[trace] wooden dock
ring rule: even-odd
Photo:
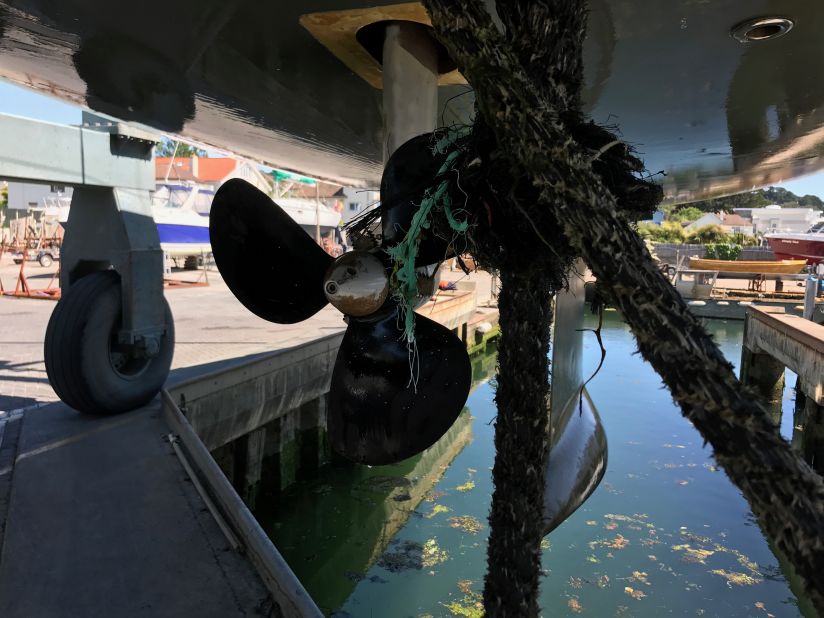
[[[785,367],[797,374],[793,445],[799,448],[808,462],[821,473],[824,468],[824,433],[822,411],[824,404],[824,326],[798,316],[767,310],[762,307],[747,307],[741,364],[741,380],[745,384],[752,387],[770,403],[780,402],[783,395]],[[776,420],[780,421],[780,403],[771,407],[777,414]]]

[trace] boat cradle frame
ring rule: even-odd
[[[163,296],[163,255],[151,209],[151,191],[155,189],[153,149],[159,139],[158,135],[85,111],[81,126],[68,126],[0,114],[0,131],[14,147],[13,154],[0,155],[0,170],[6,180],[66,185],[74,187],[61,255],[60,285],[63,294],[82,277],[96,271],[113,269],[119,274],[122,303],[122,319],[118,337],[120,343],[138,346],[150,357],[166,331]]]

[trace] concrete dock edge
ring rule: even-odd
[[[302,585],[223,473],[176,404],[168,391],[164,389],[162,393],[162,405],[164,417],[171,430],[176,433],[184,447],[193,467],[199,475],[223,515],[242,543],[245,553],[285,615],[292,616],[322,617],[322,613]]]

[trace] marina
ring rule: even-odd
[[[122,616],[135,615],[136,606],[152,606],[156,615],[241,615],[255,607],[279,616],[278,602],[286,615],[312,615],[313,602],[291,592],[295,585],[290,568],[281,562],[274,571],[280,579],[278,589],[259,562],[250,562],[232,547],[218,521],[228,518],[234,526],[244,505],[232,486],[233,503],[222,504],[216,521],[190,479],[202,477],[206,464],[188,453],[179,461],[166,437],[176,427],[157,401],[134,413],[99,424],[96,418],[71,414],[48,387],[42,367],[42,342],[3,339],[2,346],[11,364],[0,373],[0,422],[4,429],[0,450],[4,538],[0,574],[0,607],[4,616],[30,616],[32,611],[53,611],[40,604],[44,590],[72,590],[83,584],[92,593],[87,596],[60,597],[60,610],[85,615],[111,610]],[[338,313],[330,308],[314,318],[310,329],[271,327],[242,310],[216,275],[212,287],[175,291],[169,295],[180,324],[180,346],[168,388],[174,394],[188,393],[195,411],[198,399],[187,384],[213,383],[215,375],[243,375],[252,359],[267,375],[279,355],[283,367],[298,366],[290,355],[317,343],[317,331],[330,333],[322,344],[335,353],[328,340],[340,339],[343,326]],[[49,313],[47,305],[24,299],[2,305],[4,310],[16,302],[26,305],[4,315],[7,323],[18,321],[12,332],[33,334]],[[48,476],[64,518],[61,527],[48,526],[48,513],[37,515],[42,475]],[[73,577],[43,578],[36,576],[69,545],[76,561],[88,567],[73,570]],[[455,292],[444,295],[470,299],[440,313],[463,331],[461,317],[474,314],[476,293]],[[55,471],[71,476],[91,474],[77,466],[99,466],[103,461],[110,472],[79,489],[62,481]],[[135,572],[113,580],[103,576],[114,564],[98,558],[105,554],[116,562],[125,551],[131,553]],[[162,580],[144,578],[149,573],[180,572],[188,564],[215,565],[188,571],[189,576]],[[94,509],[113,526],[88,530],[88,508]],[[214,595],[177,595],[174,590],[209,588]],[[480,277],[481,299],[489,299],[489,279]],[[221,440],[249,439],[242,427]],[[225,309],[222,323],[208,316],[215,306]],[[112,483],[118,483],[117,499],[111,503],[104,497],[113,491]],[[31,538],[37,538],[42,550],[35,552],[28,549]],[[121,586],[134,590],[133,581],[143,582],[137,597]],[[280,411],[299,413],[301,408],[283,404]],[[268,541],[269,566],[277,552]],[[146,493],[154,494],[157,502],[143,503]],[[141,466],[128,468],[138,452]],[[329,374],[321,374],[321,396]],[[216,460],[221,460],[215,441],[211,440]],[[169,531],[164,537],[153,534],[154,529]],[[273,347],[285,349],[286,355],[271,352]],[[122,599],[122,605],[112,605],[110,598]],[[108,503],[118,513],[102,511]],[[484,322],[495,319],[493,310]],[[99,583],[88,588],[90,579]]]
[[[238,497],[289,568],[282,573],[293,571],[308,595],[326,615],[357,616],[382,609],[385,616],[406,616],[410,607],[434,616],[445,607],[473,607],[483,569],[484,514],[488,506],[492,404],[489,381],[496,367],[494,342],[473,357],[473,393],[456,427],[423,456],[397,466],[360,468],[323,455],[322,411],[323,378],[316,391],[292,378],[300,398],[283,392],[283,404],[242,403],[239,398],[274,392],[271,387],[248,387],[255,374],[278,383],[276,367],[294,366],[295,360],[269,352],[252,337],[243,344],[232,338],[220,343],[221,327],[190,313],[191,299],[207,293],[210,305],[223,302],[229,322],[242,318],[216,274],[212,288],[172,292],[170,298],[183,329],[178,363],[197,363],[174,369],[165,403],[125,417],[116,417],[99,428],[92,419],[70,416],[59,403],[5,417],[4,461],[17,461],[1,478],[40,487],[34,476],[71,464],[79,450],[113,457],[111,474],[88,486],[88,492],[108,491],[133,452],[117,445],[125,439],[142,452],[147,448],[165,463],[147,478],[137,469],[129,491],[117,499],[126,505],[142,493],[139,483],[148,482],[174,488],[188,476],[162,438],[174,425],[169,412],[181,404],[195,435]],[[595,402],[614,392],[627,393],[602,410],[611,448],[609,469],[600,492],[548,538],[545,554],[548,575],[542,599],[559,613],[578,605],[598,613],[629,607],[636,616],[655,616],[669,607],[704,609],[710,615],[743,615],[744,608],[760,602],[775,616],[814,616],[783,563],[775,559],[756,526],[748,525],[749,510],[677,413],[648,366],[632,356],[632,339],[616,312],[607,312],[603,334],[608,360],[588,387]],[[233,615],[217,598],[228,588],[252,605],[267,589],[262,563],[236,561],[231,552],[222,556],[224,573],[210,585],[216,597],[200,595],[188,605],[171,605],[167,611],[198,611],[208,615]],[[15,561],[15,577],[2,570],[0,579],[15,587],[16,605],[3,608],[5,616],[26,615],[54,580],[29,577],[50,554],[42,551]],[[58,530],[37,532],[47,545],[73,539],[78,561],[123,537],[123,529],[139,530],[148,525],[141,510],[133,510],[124,524],[93,541],[80,530],[84,516]],[[228,396],[233,409],[299,411],[290,424],[266,425],[269,440],[256,446],[263,459],[253,460],[254,432],[236,414],[219,424],[198,420],[228,407],[208,393]],[[198,559],[194,537],[179,537],[183,514],[176,516],[175,538],[189,538],[186,552],[171,538],[150,546],[139,564],[169,568],[174,554],[184,563]],[[30,536],[30,508],[24,486],[9,488],[6,534]],[[745,346],[744,322],[711,320],[706,323],[730,360],[740,358]],[[265,327],[270,341],[288,341],[289,351],[311,359],[308,346],[332,350],[341,333],[300,343],[304,330]],[[798,441],[794,374],[788,372],[779,395],[782,433]],[[600,351],[592,333],[585,334],[583,372],[595,372]],[[206,547],[230,546],[210,513],[204,521]],[[342,328],[332,310],[320,316],[316,328]],[[25,302],[24,311],[45,314],[36,301],[8,301],[0,309]],[[9,367],[0,378],[5,395],[13,382],[16,371]],[[88,613],[94,606],[87,597],[65,606]],[[419,553],[434,538],[440,553],[428,558]],[[23,550],[12,535],[4,550],[20,557]],[[237,525],[224,507],[215,507],[233,532]],[[488,293],[489,279],[475,277],[482,299]],[[253,334],[266,324],[253,317],[245,319]],[[108,587],[96,587],[98,594],[131,596]],[[151,583],[146,602],[165,588]],[[587,318],[585,328],[597,327],[595,316]],[[268,423],[259,411],[254,427]],[[724,503],[724,518],[706,516],[717,512]],[[188,501],[202,501],[192,487]],[[187,579],[177,577],[174,585],[186,587]],[[230,384],[248,385],[232,394]],[[101,504],[90,492],[89,504]],[[38,394],[29,401],[49,401]],[[226,360],[213,354],[222,348]],[[94,576],[85,569],[77,577]],[[68,502],[60,510],[72,513]]]
[[[774,0],[762,12],[735,2],[644,3],[639,0],[546,0],[524,3],[427,0],[371,5],[334,0],[300,3],[210,0],[56,3],[39,0],[0,0],[0,548],[0,617],[126,617],[535,618],[542,616],[809,618],[824,614],[824,241],[824,64],[818,63],[824,8],[814,3]]]
[[[542,599],[559,614],[580,603],[584,609],[601,614],[627,607],[637,616],[656,616],[668,609],[704,609],[709,616],[747,615],[758,602],[776,616],[814,616],[795,583],[752,522],[750,510],[674,408],[653,372],[632,354],[632,338],[616,313],[608,311],[602,332],[608,358],[589,388],[595,402],[611,394],[611,405],[601,410],[610,440],[610,464],[600,492],[548,538],[544,554],[547,576]],[[322,436],[308,421],[320,411],[312,401],[300,405],[299,444],[290,482],[281,487],[283,459],[264,459],[269,484],[252,494],[235,467],[249,447],[210,450],[231,483],[289,568],[325,614],[406,616],[412,607],[420,614],[447,615],[444,607],[473,607],[484,566],[485,511],[488,507],[493,409],[489,381],[494,372],[495,350],[493,345],[472,360],[474,389],[462,418],[436,447],[402,465],[366,469],[318,457]],[[119,498],[129,516],[109,533],[96,532],[95,541],[82,531],[83,511],[74,525],[70,516],[60,528],[40,528],[43,547],[73,539],[75,559],[84,564],[109,544],[114,549],[148,525],[145,512],[130,507],[144,482],[174,490],[182,482],[194,504],[202,503],[164,437],[173,426],[158,402],[146,410],[96,426],[92,419],[67,415],[61,404],[53,404],[7,419],[3,455],[8,462],[9,443],[18,446],[13,483],[26,483],[10,493],[5,556],[14,551],[14,574],[2,570],[0,580],[15,588],[15,606],[3,606],[5,616],[27,615],[27,608],[41,607],[38,596],[58,585],[53,579],[25,576],[38,570],[51,554],[42,550],[22,559],[25,546],[16,544],[32,534],[34,499],[22,489],[43,486],[35,475],[65,468],[81,451],[111,458],[112,473],[87,486],[83,494],[98,510],[103,503],[94,495],[127,478],[120,463],[132,460],[134,451],[120,446],[125,439],[156,472],[146,477],[139,467]],[[199,611],[204,615],[234,615],[219,599],[229,589],[251,608],[267,590],[259,565],[236,560],[224,533],[203,505],[204,547],[216,547],[225,571],[208,587],[214,594],[182,597],[157,615]],[[245,364],[228,358],[173,370],[166,407],[179,405],[182,393],[195,420],[198,395],[226,383],[226,376],[248,373],[277,359],[250,341],[243,346],[235,342],[209,344],[235,355],[247,349]],[[130,576],[144,582],[144,568],[154,563],[166,571],[178,559],[182,566],[199,560],[200,543],[180,526],[191,516],[168,514],[175,519],[174,536],[149,544],[135,561],[141,569]],[[707,321],[729,359],[740,359],[744,346],[743,321]],[[789,438],[798,435],[793,373],[788,373],[780,397],[782,433]],[[172,301],[187,327],[209,338],[215,336],[185,317],[186,296],[208,293],[213,304],[220,285],[218,278],[212,288],[173,292]],[[106,607],[128,616],[134,597],[98,578],[97,595],[121,595],[126,605]],[[591,332],[585,336],[583,371],[594,372],[601,352]],[[89,598],[75,598],[61,607],[89,613],[95,607]],[[183,343],[181,362],[196,360],[205,346]],[[141,597],[146,604],[166,589],[158,582],[146,585]],[[190,585],[184,577],[175,578],[175,587],[204,586],[202,569]],[[434,538],[438,553],[422,557],[423,548]],[[199,429],[214,448],[214,431]],[[597,327],[597,319],[588,317],[585,328]],[[93,577],[95,572],[84,569],[76,577]],[[70,589],[76,580],[64,579],[60,585]],[[66,502],[60,510],[69,516],[73,508]],[[93,561],[102,572],[108,563]],[[221,514],[235,531],[233,519]],[[162,518],[151,526],[165,527]],[[13,438],[18,422],[22,433]]]

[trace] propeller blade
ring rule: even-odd
[[[546,473],[546,487],[544,495],[544,534],[550,533],[580,507],[598,486],[606,471],[608,450],[606,436],[597,411],[585,390],[579,405],[577,398],[559,415],[557,421],[551,423],[553,436]]]
[[[398,148],[390,157],[383,172],[380,189],[381,205],[382,247],[387,248],[400,243],[409,229],[414,215],[422,201],[426,190],[431,187],[446,157],[432,152],[432,134],[428,133],[410,139]],[[448,242],[432,234],[430,230],[425,230],[421,239],[416,260],[416,266],[423,266],[440,262],[453,256],[447,254]]]
[[[329,393],[328,436],[333,449],[347,459],[363,464],[376,465],[394,463],[417,454],[435,443],[452,425],[463,409],[471,383],[471,366],[465,346],[449,329],[420,315],[416,315],[415,330],[418,354],[418,361],[411,368],[408,350],[398,325],[398,307],[391,298],[379,312],[368,318],[351,318],[336,360]],[[417,387],[409,382],[413,369],[417,374]]]
[[[220,273],[233,294],[252,312],[268,321],[285,324],[297,323],[310,317],[328,303],[322,287],[324,274],[333,261],[297,223],[265,194],[243,179],[232,179],[222,185],[215,195],[211,209],[209,227],[213,254]]]

